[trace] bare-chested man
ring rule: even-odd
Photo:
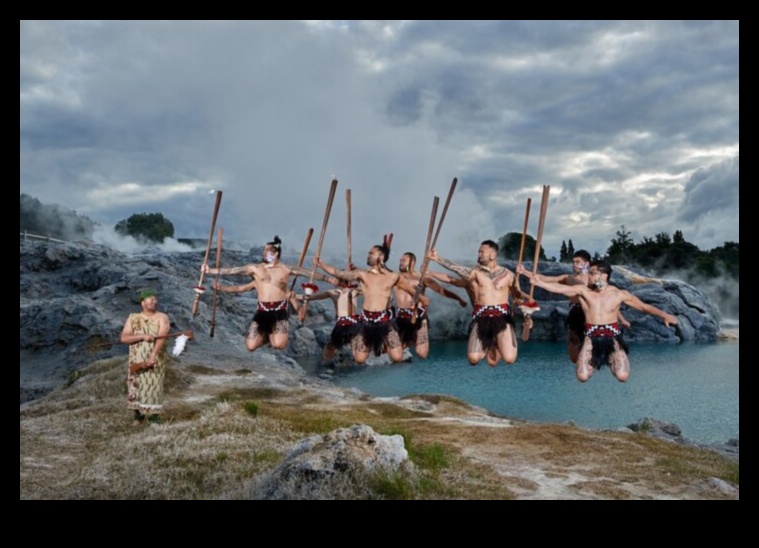
[[[509,296],[521,297],[521,293],[514,285],[514,274],[506,268],[497,264],[496,260],[498,249],[498,244],[491,240],[482,241],[478,251],[477,267],[465,267],[438,256],[436,249],[430,251],[429,258],[444,267],[466,278],[470,290],[475,297],[467,354],[470,364],[476,365],[485,357],[489,366],[495,366],[501,358],[508,364],[513,364],[517,357],[517,346],[514,328],[514,322],[509,303]]]
[[[295,298],[299,301],[313,301],[331,299],[335,307],[336,320],[328,342],[324,347],[322,356],[324,360],[331,360],[337,351],[345,345],[351,343],[358,332],[360,325],[360,314],[358,310],[358,302],[359,288],[345,283],[339,287],[307,296],[298,294]]]
[[[425,359],[429,354],[429,319],[428,308],[417,304],[417,317],[414,322],[414,297],[396,287],[394,291],[396,306],[396,321],[402,341],[403,347],[414,347],[416,355],[421,359]],[[416,257],[412,252],[405,252],[401,257],[399,263],[399,269],[401,277],[407,280],[415,292],[421,278],[421,274],[415,271]],[[424,286],[450,299],[457,300],[462,307],[466,307],[467,303],[457,294],[443,287],[428,275],[425,279]]]
[[[566,322],[567,326],[567,345],[569,358],[573,364],[577,362],[584,337],[585,314],[578,297],[570,297],[570,306]],[[556,276],[550,276],[540,275],[543,281],[563,284],[568,286],[577,285],[587,286],[589,278],[589,268],[591,257],[589,252],[581,249],[576,251],[573,255],[572,260],[573,273]],[[624,317],[620,311],[618,317],[619,322],[626,328],[630,328],[630,324]],[[519,274],[525,273],[521,264],[516,268]]]
[[[393,288],[397,287],[405,291],[410,295],[414,295],[414,288],[399,274],[388,270],[386,266],[390,251],[386,245],[376,245],[370,249],[367,258],[368,269],[339,270],[322,262],[318,256],[314,258],[314,263],[329,274],[348,281],[359,281],[363,297],[363,310],[361,314],[361,326],[359,332],[352,341],[353,357],[357,364],[364,364],[372,351],[377,357],[385,351],[394,363],[403,360],[403,347],[390,305]],[[423,296],[419,299],[425,307],[429,304],[429,299]]]
[[[620,307],[622,303],[641,311],[662,318],[667,328],[678,323],[677,318],[651,305],[645,303],[629,292],[608,284],[613,269],[607,261],[592,261],[590,265],[587,285],[565,285],[554,282],[546,282],[540,275],[524,274],[537,286],[551,292],[578,298],[585,315],[584,337],[579,356],[576,363],[576,375],[579,381],[586,382],[596,370],[609,363],[613,374],[620,382],[624,382],[629,378],[630,368],[627,354],[628,348],[622,338],[622,332],[617,321]]]
[[[223,275],[247,275],[251,277],[258,294],[258,307],[250,326],[245,342],[247,350],[254,351],[262,346],[268,341],[272,348],[283,349],[287,347],[289,326],[287,305],[290,292],[287,286],[290,275],[310,276],[310,272],[280,262],[281,250],[281,240],[276,235],[273,241],[267,243],[263,250],[263,262],[234,267],[216,269],[204,264],[200,267],[204,273]],[[318,275],[314,278],[336,284],[338,280]],[[250,284],[231,287],[247,288]]]

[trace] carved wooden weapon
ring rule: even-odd
[[[204,259],[203,264],[207,264],[213,239],[214,231],[220,206],[222,195],[222,191],[216,191],[216,199],[207,246]],[[192,316],[194,317],[197,313],[200,298],[205,290],[202,286],[205,272],[201,271],[201,272],[198,284],[194,289],[196,293],[192,308]]]
[[[209,335],[212,339],[214,337],[216,322],[216,313],[218,289],[219,270],[221,266],[222,239],[223,235],[223,228],[218,229],[216,262],[216,268],[217,272],[214,285],[214,291],[212,309],[211,325]]]

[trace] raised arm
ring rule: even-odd
[[[318,272],[313,275],[313,280],[323,281],[330,284],[335,286],[339,285],[340,281],[337,277],[333,276],[326,276]],[[306,269],[288,265],[286,265],[289,269],[291,275],[295,275],[300,276],[307,278],[311,278],[311,271]]]
[[[672,327],[670,326],[675,325],[679,322],[676,317],[642,301],[637,297],[629,292],[624,290],[620,290],[623,296],[622,298],[622,302],[633,308],[652,315],[660,317],[664,322],[667,327]]]
[[[473,269],[468,267],[465,267],[447,259],[440,257],[437,253],[436,249],[432,248],[428,255],[429,259],[436,262],[445,268],[454,272],[465,278],[469,278]]]

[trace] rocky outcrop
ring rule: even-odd
[[[255,293],[218,295],[213,338],[209,337],[212,317],[212,279],[203,281],[209,290],[202,296],[195,317],[191,311],[204,250],[165,253],[157,250],[131,256],[98,244],[20,241],[20,378],[22,402],[37,396],[64,382],[73,371],[96,359],[126,354],[126,346],[117,344],[124,321],[130,312],[139,310],[139,291],[150,287],[158,292],[160,307],[170,318],[172,330],[193,330],[197,343],[219,348],[242,347],[257,302]],[[702,292],[684,282],[645,278],[616,266],[612,281],[647,302],[676,315],[680,323],[676,330],[666,328],[660,319],[630,309],[623,311],[633,328],[625,334],[627,339],[645,341],[716,340],[719,329],[719,313]],[[295,360],[304,356],[318,356],[329,337],[336,316],[331,301],[317,301],[310,303],[306,320],[301,326],[293,313],[290,322],[290,341],[286,352],[260,351],[260,355],[294,368],[299,367]],[[467,337],[471,308],[463,308],[456,302],[428,290],[430,299],[430,337],[438,340]],[[565,298],[536,289],[535,296],[542,308],[534,315],[533,340],[565,340],[568,304]],[[258,258],[256,252],[224,250],[222,266],[242,265]],[[569,273],[569,266],[556,263],[541,263],[539,271],[548,275]],[[247,278],[224,278],[223,283],[244,283]],[[294,265],[298,258],[283,256],[284,261]],[[522,290],[529,292],[527,280],[522,278]],[[504,263],[513,271],[515,263]]]
[[[350,483],[360,483],[359,479],[378,472],[390,473],[398,471],[403,467],[411,470],[414,464],[409,461],[403,437],[399,435],[379,435],[368,425],[354,425],[349,428],[341,428],[323,435],[312,436],[299,441],[276,469],[253,488],[253,498],[271,500],[340,499],[340,491]]]

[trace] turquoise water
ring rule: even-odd
[[[702,443],[724,443],[733,438],[739,438],[739,344],[734,342],[702,344],[630,344],[631,375],[627,383],[618,382],[606,366],[585,383],[577,381],[564,344],[535,341],[520,343],[518,359],[514,365],[491,368],[483,361],[475,368],[466,361],[466,341],[434,341],[429,359],[384,366],[363,367],[359,366],[338,367],[332,377],[335,384],[345,387],[355,387],[373,396],[400,396],[419,393],[452,395],[499,415],[538,422],[565,422],[571,420],[582,427],[612,429],[630,424],[645,416],[677,424],[686,438]]]

